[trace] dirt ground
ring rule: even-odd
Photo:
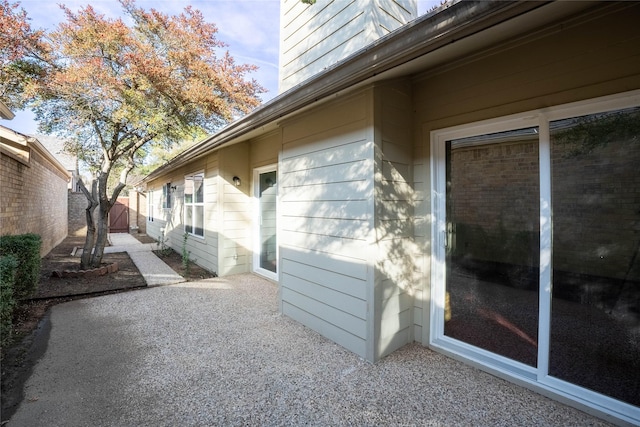
[[[11,343],[1,350],[0,356],[1,374],[1,420],[3,424],[13,413],[22,398],[22,388],[31,371],[32,365],[37,361],[33,355],[35,347],[44,345],[46,349],[46,343],[38,343],[39,332],[48,327],[48,309],[57,304],[77,299],[93,297],[113,293],[130,291],[146,287],[146,282],[127,253],[104,254],[103,265],[118,263],[118,271],[101,276],[54,278],[53,271],[79,270],[79,258],[71,255],[75,248],[82,248],[85,238],[69,236],[41,260],[41,273],[38,286],[32,298],[20,302],[14,314],[14,333]],[[182,268],[182,257],[173,250],[161,255],[161,259],[189,281],[212,277],[216,275],[191,263],[188,278]],[[154,239],[142,234],[131,234],[143,243],[153,243]]]

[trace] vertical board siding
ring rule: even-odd
[[[376,240],[378,253],[376,264],[375,292],[376,357],[380,358],[412,340],[413,328],[413,289],[416,281],[414,255],[416,251],[413,236],[414,196],[412,170],[412,143],[411,134],[412,116],[411,87],[408,81],[398,81],[378,86],[375,90],[376,120],[376,127],[379,131],[377,145],[375,215]]]
[[[287,315],[362,356],[366,356],[368,323],[369,319],[367,296],[368,270],[367,266],[373,214],[372,210],[373,186],[373,144],[367,137],[365,96],[359,95],[326,106],[314,113],[282,125],[283,149],[279,164],[280,184],[279,189],[282,226],[280,235],[281,249],[281,270],[280,283],[283,314]]]

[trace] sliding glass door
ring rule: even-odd
[[[553,202],[553,244],[552,248],[553,282],[550,337],[549,372],[552,376],[640,407],[640,115],[640,108],[632,108],[558,120],[550,121],[551,165],[551,195]]]
[[[446,156],[447,191],[446,196],[446,273],[445,288],[447,304],[444,335],[529,365],[536,366],[537,356],[539,249],[539,188],[538,129],[533,127],[510,131],[486,134],[446,141]]]
[[[640,421],[640,212],[640,107],[624,106],[632,101],[612,99],[592,104],[585,103],[435,132],[432,136],[433,229],[431,345],[504,374],[635,422]]]

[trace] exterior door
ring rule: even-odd
[[[634,424],[640,421],[640,237],[637,231],[640,221],[640,182],[637,168],[640,163],[640,108],[631,101],[608,99],[592,105],[585,103],[440,131],[433,134],[433,171],[432,284],[430,344],[435,348],[480,365],[497,374],[509,376],[539,389],[592,406]]]
[[[129,233],[129,197],[119,197],[116,202],[111,209],[109,213],[109,233]]]
[[[446,213],[447,236],[445,289],[448,306],[443,335],[533,367],[537,364],[539,248],[539,177],[537,128],[529,127],[505,132],[492,133],[451,140],[446,142],[446,174],[447,178]]]
[[[270,167],[257,169],[254,174],[254,181],[256,212],[256,217],[254,257],[254,271],[276,280],[278,271],[277,267],[278,255],[277,232],[277,173],[274,166]]]

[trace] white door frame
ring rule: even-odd
[[[254,168],[253,173],[253,200],[254,204],[253,227],[253,257],[252,264],[254,272],[275,281],[279,281],[279,246],[278,242],[279,226],[279,208],[277,164],[270,165]],[[276,271],[275,273],[261,267],[260,264],[260,258],[262,250],[261,243],[261,224],[260,201],[260,175],[269,172],[276,172],[276,262]]]

